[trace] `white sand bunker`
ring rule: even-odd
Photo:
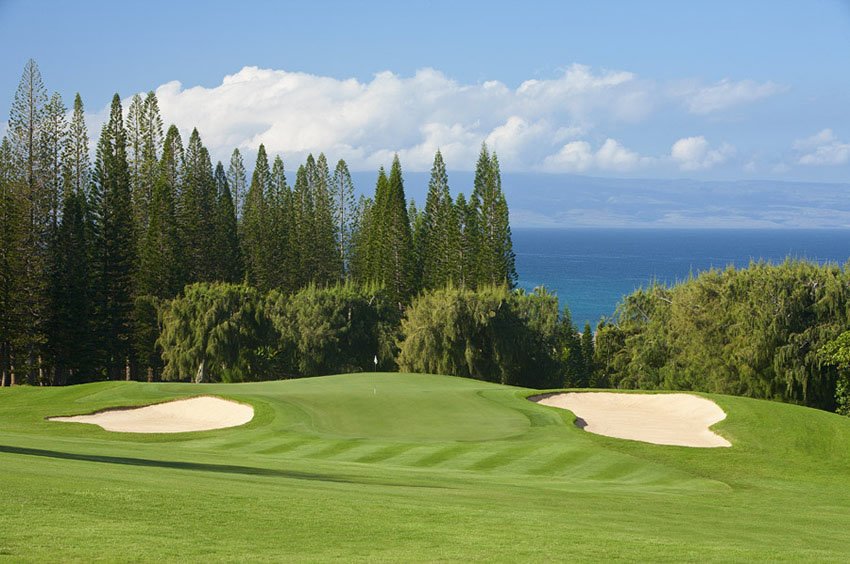
[[[50,417],[51,421],[73,422],[95,424],[108,431],[135,433],[174,433],[211,430],[239,426],[251,421],[255,413],[251,406],[210,396],[202,396],[162,403],[138,408],[118,409],[104,411],[87,415],[64,417]]]
[[[528,398],[538,403],[570,410],[578,417],[577,424],[587,431],[606,436],[647,442],[657,444],[696,447],[730,447],[731,443],[710,430],[710,426],[724,419],[727,415],[716,403],[704,398],[684,393],[664,394],[613,393],[603,392],[548,394]]]

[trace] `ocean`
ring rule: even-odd
[[[546,229],[516,228],[512,232],[519,286],[529,291],[541,285],[558,295],[561,306],[568,305],[575,324],[581,328],[587,320],[594,327],[602,316],[611,316],[623,296],[656,280],[660,282],[670,284],[711,268],[723,268],[730,264],[744,268],[753,260],[783,261],[787,257],[802,258],[822,263],[833,262],[843,265],[850,257],[850,230],[704,229]]]

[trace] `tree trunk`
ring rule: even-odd
[[[154,374],[153,367],[148,366],[147,371],[147,382],[149,382],[150,383],[154,381]]]
[[[205,361],[202,360],[198,368],[195,378],[195,383],[201,383],[205,381]]]
[[[131,379],[131,370],[129,357],[125,359],[125,381],[130,381]]]

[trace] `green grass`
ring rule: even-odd
[[[694,449],[646,444],[593,435],[575,428],[571,413],[525,401],[530,391],[457,378],[395,374],[362,374],[277,382],[225,385],[103,383],[72,387],[0,389],[0,561],[183,560],[614,560],[850,560],[850,419],[796,406],[724,396],[711,396],[729,415],[714,428],[734,443],[729,449]],[[255,406],[255,419],[244,427],[199,433],[148,435],[110,433],[91,425],[50,422],[44,417],[87,413],[103,408],[144,404],[201,394],[232,398]]]

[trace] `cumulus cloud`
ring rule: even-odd
[[[842,165],[850,162],[850,143],[841,142],[831,129],[825,129],[810,137],[797,140],[794,144],[794,149],[802,153],[798,159],[798,164],[809,165]]]
[[[690,86],[678,89],[678,95],[682,96],[689,111],[695,114],[707,114],[727,109],[734,106],[751,103],[784,91],[785,87],[772,82],[759,83],[752,80],[733,81],[728,79],[724,79],[714,84],[706,86]]]
[[[169,82],[155,89],[165,123],[174,123],[186,134],[196,125],[213,155],[224,159],[235,146],[250,152],[263,142],[270,153],[282,153],[287,160],[300,160],[310,152],[324,151],[335,158],[345,158],[354,169],[372,169],[398,152],[410,170],[429,170],[435,150],[439,147],[451,168],[473,168],[481,142],[485,141],[497,151],[506,169],[532,169],[564,141],[575,138],[590,129],[644,120],[653,108],[652,84],[624,71],[596,71],[584,65],[572,65],[560,75],[546,80],[527,80],[514,89],[496,80],[473,84],[462,84],[433,69],[423,69],[407,78],[388,72],[377,73],[370,81],[346,80],[297,72],[247,67],[224,78],[221,84],[213,87],[185,87],[178,81]]]
[[[270,154],[281,154],[288,166],[303,161],[308,153],[325,152],[331,159],[344,158],[353,170],[370,170],[389,163],[394,153],[398,153],[408,171],[430,171],[434,153],[439,147],[450,169],[469,170],[474,168],[481,142],[485,142],[498,153],[504,170],[593,171],[628,172],[673,160],[684,170],[705,170],[723,162],[733,151],[732,146],[709,147],[703,138],[679,139],[671,155],[647,157],[619,142],[624,130],[649,121],[653,116],[679,106],[684,99],[693,114],[706,114],[768,96],[782,89],[775,84],[724,80],[709,86],[694,85],[675,91],[628,71],[597,69],[575,63],[552,78],[527,80],[514,87],[495,80],[476,83],[461,83],[432,68],[421,69],[410,77],[382,71],[368,80],[348,79],[248,66],[226,77],[217,86],[186,86],[175,80],[155,88],[165,124],[175,123],[185,137],[196,126],[214,159],[226,161],[235,146],[244,152],[248,160],[262,142]],[[87,111],[90,135],[95,139],[108,116],[108,107]]]
[[[676,162],[681,170],[688,171],[706,170],[723,163],[736,152],[734,147],[726,143],[715,149],[711,148],[709,142],[702,136],[680,138],[672,145],[670,157]]]
[[[642,157],[637,153],[625,147],[616,140],[608,138],[595,152],[587,141],[574,141],[566,144],[556,153],[545,158],[542,168],[549,172],[585,172],[590,170],[609,171],[618,171],[622,172],[632,170],[650,161],[648,157]]]

